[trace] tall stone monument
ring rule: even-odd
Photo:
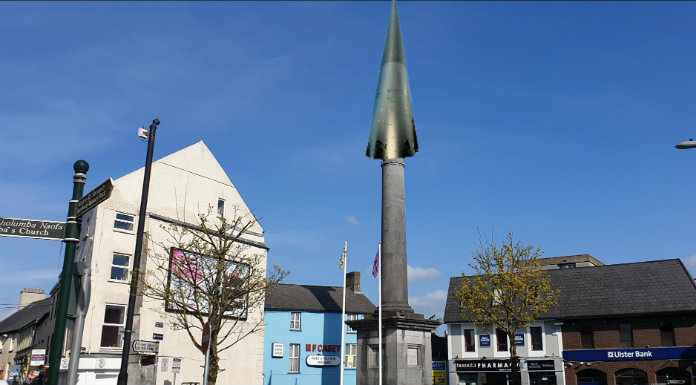
[[[383,383],[390,385],[419,385],[432,384],[431,332],[440,325],[440,321],[425,319],[422,314],[416,314],[408,303],[406,229],[405,212],[404,163],[403,158],[413,156],[418,150],[418,145],[396,1],[393,0],[389,25],[385,44],[370,133],[366,155],[374,159],[382,159],[382,268],[380,273],[382,281],[382,315]],[[350,321],[350,326],[358,331],[357,385],[379,385],[379,327],[377,313],[373,319]]]

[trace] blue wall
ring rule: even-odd
[[[318,347],[313,351],[307,351],[307,345],[310,345],[310,350],[316,345],[341,345],[341,313],[301,312],[301,331],[290,330],[291,311],[265,311],[265,318],[266,327],[265,336],[264,359],[264,385],[339,385],[340,365],[336,366],[315,367],[307,365],[307,357],[311,355],[327,355],[341,357],[342,352],[320,352]],[[289,373],[290,363],[289,356],[291,343],[300,345],[299,373]],[[344,385],[356,385],[356,369],[344,369]],[[284,344],[283,358],[272,358],[273,342]],[[345,344],[357,344],[357,333],[345,333]],[[347,331],[347,326],[343,323],[343,328]],[[363,315],[357,316],[362,319]]]

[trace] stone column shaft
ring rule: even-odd
[[[393,159],[385,159],[382,164],[382,289],[382,308],[384,313],[399,312],[414,313],[408,302],[407,258],[404,175],[405,166],[402,157]]]

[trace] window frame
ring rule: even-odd
[[[476,342],[475,329],[463,329],[464,351],[465,353],[469,353],[476,352]],[[469,338],[467,338],[470,332],[470,336],[471,340],[469,341],[468,342]]]
[[[580,329],[580,333],[581,345],[582,349],[595,349],[593,328],[589,327],[583,327]]]
[[[346,343],[345,358],[345,364],[344,368],[353,370],[357,369],[357,343]],[[348,358],[352,356],[352,359]]]
[[[618,324],[620,346],[623,348],[633,348],[634,344],[633,331],[632,324],[628,322],[622,322]]]
[[[104,309],[104,315],[102,323],[102,328],[100,338],[100,349],[123,349],[123,338],[120,331],[121,329],[125,328],[126,314],[127,310],[127,306],[119,304],[114,304],[106,303]],[[104,328],[107,327],[117,327],[117,341],[119,342],[118,346],[103,346]],[[114,308],[121,308],[122,310],[121,323],[107,323],[106,320],[107,314],[107,310],[109,307]]]
[[[109,277],[109,281],[125,283],[130,283],[130,276],[132,259],[132,255],[125,253],[114,251],[113,253],[112,251],[111,268]],[[120,269],[125,269],[126,271],[124,275],[125,279],[118,279],[113,277],[113,272],[115,268]],[[126,265],[118,265],[114,263],[114,259],[116,255],[124,256],[128,258]]]
[[[289,362],[288,373],[300,373],[300,343],[289,343]]]
[[[660,334],[660,342],[662,347],[672,347],[676,346],[675,330],[674,329],[673,323],[669,322],[665,322],[660,324],[659,328]],[[670,342],[669,340],[667,345],[664,340],[670,337],[667,333],[668,331],[671,335]]]
[[[225,217],[225,199],[221,198],[218,198],[217,209],[217,215],[221,217]]]
[[[300,312],[291,312],[290,329],[288,330],[295,331],[301,331],[302,319],[302,313]]]
[[[129,233],[134,233],[136,216],[131,214],[126,213],[117,211],[115,216],[113,225],[114,231]],[[116,223],[130,223],[129,228],[118,227]],[[133,218],[131,221],[121,218],[119,218],[119,215],[129,217]]]
[[[496,351],[499,352],[510,352],[510,343],[508,339],[507,333],[506,333],[501,329],[496,328]],[[501,344],[501,340],[500,335],[504,336],[503,343],[505,344]],[[505,349],[500,348],[504,345]]]
[[[530,326],[529,330],[530,336],[530,346],[532,351],[544,351],[544,332],[543,327],[539,326]],[[535,330],[538,330],[538,336],[539,340],[535,342]]]
[[[347,314],[346,317],[346,321],[351,321],[360,319],[358,314]],[[351,326],[346,324],[346,328],[347,328],[346,332],[351,334],[355,334],[357,333],[357,329],[353,329],[350,327]]]

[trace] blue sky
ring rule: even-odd
[[[147,145],[136,136],[136,128],[160,118],[155,155],[156,159],[204,139],[265,227],[270,262],[292,271],[287,283],[342,285],[338,260],[345,237],[349,239],[349,270],[362,270],[363,290],[376,303],[378,283],[368,274],[380,235],[380,164],[364,156],[390,6],[388,2],[0,2],[0,216],[65,221],[75,159],[85,159],[91,164],[86,190],[143,166]],[[545,257],[588,253],[608,264],[681,257],[693,274],[696,270],[696,151],[677,151],[673,145],[696,135],[696,29],[692,28],[695,2],[437,2],[411,1],[398,4],[421,152],[406,160],[406,183],[410,304],[421,314],[442,316],[449,277],[465,272],[481,233],[500,240],[511,230],[517,238],[545,249]],[[62,265],[63,246],[57,241],[0,238],[0,304],[16,304],[23,287],[51,289]],[[0,305],[0,319],[11,310]]]

